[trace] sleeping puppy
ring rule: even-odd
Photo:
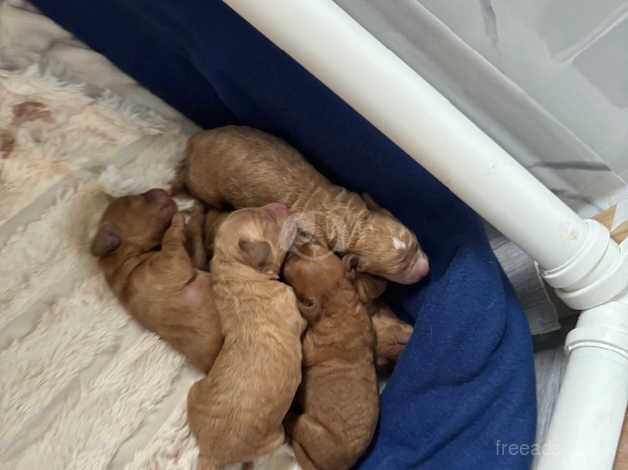
[[[213,207],[220,208],[227,204],[237,208],[258,206],[277,201],[285,204],[294,212],[309,213],[314,216],[306,230],[311,231],[328,247],[336,251],[356,254],[359,261],[357,270],[372,273],[403,284],[412,284],[428,274],[429,264],[414,234],[387,211],[378,207],[371,199],[362,197],[330,182],[310,165],[299,152],[284,141],[267,133],[247,127],[228,126],[201,132],[189,140],[184,164],[178,177],[193,195]]]
[[[283,270],[284,278],[294,288],[302,314],[308,321],[308,328],[303,338],[303,382],[297,398],[297,404],[302,410],[302,414],[286,418],[286,427],[298,462],[304,470],[342,470],[351,468],[370,444],[378,419],[379,399],[374,360],[375,339],[370,317],[340,259],[319,245],[310,244],[300,248],[305,257],[290,253]]]
[[[384,373],[389,373],[394,367],[403,349],[408,342],[413,332],[412,326],[400,320],[384,302],[379,299],[387,287],[387,280],[364,273],[357,273],[355,269],[357,260],[356,255],[347,255],[342,258],[345,268],[357,291],[359,299],[366,307],[371,317],[376,340],[375,357],[378,370]],[[210,209],[207,213],[204,232],[205,248],[210,256],[213,252],[213,242],[215,233],[218,227],[228,216],[229,212]],[[300,247],[296,247],[295,251],[299,251]]]
[[[218,226],[214,241],[214,253],[211,263],[215,304],[221,320],[224,336],[224,344],[208,376],[193,385],[188,395],[188,421],[199,446],[199,469],[216,469],[225,464],[249,461],[269,453],[284,443],[285,438],[282,422],[290,406],[301,379],[301,335],[306,325],[299,312],[293,290],[277,279],[282,262],[296,235],[296,226],[286,207],[280,204],[272,204],[260,208],[239,210],[232,213]]]
[[[118,198],[113,200],[103,214],[91,246],[91,254],[98,257],[107,281],[121,302],[142,325],[156,333],[175,349],[182,353],[200,370],[206,372],[211,366],[222,344],[222,337],[219,317],[215,310],[211,293],[210,274],[196,269],[192,259],[201,264],[205,263],[202,252],[189,255],[185,247],[186,236],[192,240],[191,247],[202,246],[202,241],[194,240],[201,236],[202,224],[202,214],[198,208],[193,209],[187,231],[182,213],[176,214],[176,204],[164,190],[154,189],[142,194]]]

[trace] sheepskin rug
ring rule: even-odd
[[[0,469],[194,469],[197,449],[186,423],[186,397],[189,386],[201,376],[156,336],[136,324],[114,298],[88,249],[90,238],[110,195],[119,196],[167,186],[181,157],[191,125],[164,119],[154,113],[130,105],[109,93],[57,78],[35,64],[19,70],[0,70]],[[283,468],[294,466],[289,449],[284,448],[256,467]]]

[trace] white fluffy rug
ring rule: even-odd
[[[12,71],[0,69],[0,469],[188,469],[195,465],[196,447],[185,421],[186,390],[200,375],[156,336],[136,325],[112,295],[88,249],[91,233],[109,198],[104,194],[121,195],[167,185],[181,156],[187,136],[188,123],[165,120],[150,112],[138,109],[105,92],[88,92],[80,85],[62,82],[35,65]],[[292,461],[285,448],[266,467],[284,467]]]

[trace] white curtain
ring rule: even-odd
[[[588,216],[605,208],[626,190],[628,175],[628,22],[628,0],[337,0],[338,4],[432,84],[573,208]]]

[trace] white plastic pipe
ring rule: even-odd
[[[576,469],[589,470],[598,469],[603,470],[612,468],[628,400],[628,302],[628,296],[622,301],[611,302],[603,306],[583,312],[579,319],[577,328],[569,334],[566,345],[570,355],[568,364],[554,412],[551,425],[542,453],[537,470]]]
[[[223,0],[232,8],[336,93],[487,220],[539,261],[548,280],[568,302],[590,308],[599,306],[618,296],[628,280],[621,278],[628,256],[620,257],[620,250],[597,223],[583,221],[432,87],[330,0]],[[550,430],[551,444],[560,450],[561,457],[541,462],[542,468],[554,470],[603,470],[612,468],[612,456],[591,450],[591,446],[607,449],[614,454],[627,397],[628,367],[624,362],[628,354],[628,331],[625,327],[621,302],[611,302],[607,307],[610,312],[606,317],[594,314],[586,315],[572,337],[572,346],[576,345]],[[589,458],[580,458],[582,451],[575,452],[579,446],[587,446]]]
[[[570,260],[582,245],[586,230],[583,221],[438,92],[331,0],[224,0],[227,4],[302,65],[379,129],[487,220],[534,257],[545,269],[553,269]]]

